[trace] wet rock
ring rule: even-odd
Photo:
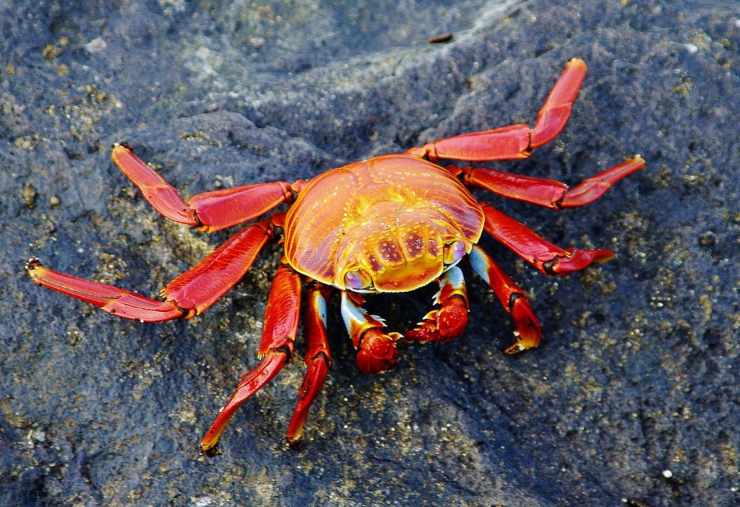
[[[355,2],[248,3],[128,2],[123,4],[14,1],[0,7],[0,388],[0,504],[387,505],[731,505],[737,503],[737,262],[739,153],[737,147],[739,29],[736,10],[724,2],[604,1],[456,2],[427,0],[414,3],[374,2],[371,8]],[[644,155],[650,169],[627,179],[592,207],[557,213],[477,193],[562,246],[608,246],[619,254],[614,261],[564,279],[544,278],[488,239],[484,245],[530,294],[547,333],[542,348],[512,359],[499,353],[512,337],[509,318],[468,270],[472,313],[468,332],[452,344],[405,348],[398,369],[372,378],[358,373],[334,303],[330,309],[335,365],[307,425],[307,442],[297,451],[286,450],[281,442],[304,370],[300,357],[235,416],[215,457],[200,456],[196,444],[243,371],[253,365],[269,281],[280,257],[279,246],[270,247],[239,286],[201,318],[153,326],[124,321],[32,284],[21,267],[32,254],[61,269],[152,294],[228,235],[205,236],[163,221],[110,162],[110,144],[124,140],[188,196],[221,185],[310,177],[327,168],[372,155],[406,149],[443,136],[531,120],[566,60],[576,55],[589,62],[590,71],[566,132],[527,160],[495,166],[573,183],[636,152]],[[400,327],[429,305],[426,292],[377,302]],[[428,44],[430,37],[449,32],[455,35],[447,44]]]

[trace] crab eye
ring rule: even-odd
[[[452,243],[445,245],[444,250],[444,263],[448,265],[454,265],[462,259],[466,253],[466,248],[464,242],[459,240]]]
[[[372,286],[372,280],[369,275],[365,271],[361,269],[356,269],[358,270],[348,271],[345,275],[345,283],[348,288],[355,290],[359,290],[366,289]]]

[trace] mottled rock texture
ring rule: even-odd
[[[740,12],[732,1],[460,1],[375,1],[248,1],[0,2],[0,505],[502,505],[512,506],[603,505],[661,506],[738,505],[738,469],[738,170]],[[589,75],[566,132],[527,161],[498,166],[573,183],[633,153],[641,153],[650,165],[588,208],[558,213],[479,194],[560,245],[611,247],[619,253],[613,262],[564,279],[544,278],[488,239],[483,243],[530,294],[547,333],[542,348],[513,359],[499,353],[512,337],[509,319],[471,274],[472,321],[465,336],[451,344],[405,348],[399,368],[383,376],[361,376],[333,305],[332,336],[336,359],[330,378],[311,415],[303,449],[287,451],[281,443],[304,367],[299,358],[235,417],[215,457],[200,456],[196,444],[244,369],[252,367],[269,280],[280,256],[277,244],[261,257],[242,284],[204,316],[188,322],[147,325],[122,320],[31,284],[22,267],[31,254],[58,268],[153,294],[227,235],[204,236],[161,220],[109,161],[111,143],[124,140],[186,194],[244,182],[311,177],[329,167],[376,154],[401,150],[444,136],[531,120],[565,61],[575,55],[590,63]],[[427,303],[428,292],[377,302],[400,327]],[[429,44],[426,39],[449,31],[455,35],[448,44]]]

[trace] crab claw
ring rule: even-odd
[[[442,342],[451,340],[459,336],[463,333],[468,322],[468,305],[464,277],[462,272],[458,266],[453,266],[439,279],[440,291],[434,296],[434,302],[439,307],[427,313],[414,329],[407,333],[407,338],[414,341],[425,342],[438,341]]]
[[[357,366],[361,372],[369,374],[382,372],[390,369],[397,364],[397,353],[396,342],[401,338],[402,334],[394,332],[386,334],[382,333],[379,328],[370,328],[363,334],[356,357]]]
[[[415,341],[425,342],[434,341],[448,341],[461,335],[464,331],[468,321],[468,311],[466,301],[461,297],[454,297],[446,301],[444,305],[439,309],[432,310],[424,316],[422,321],[413,329],[406,333],[406,338]]]

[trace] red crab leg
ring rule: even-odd
[[[403,336],[396,332],[385,334],[380,330],[386,326],[380,317],[368,314],[362,306],[364,299],[359,294],[348,291],[342,291],[341,312],[348,332],[355,348],[358,352],[356,358],[357,365],[362,373],[378,373],[389,369],[397,364],[397,355],[396,342]]]
[[[406,333],[405,337],[410,340],[422,342],[441,341],[448,341],[457,337],[463,333],[468,321],[468,303],[463,273],[459,267],[453,265],[439,280],[440,290],[435,296],[434,301],[435,305],[439,305],[439,309],[435,309],[426,314],[417,327]]]
[[[160,322],[182,317],[189,318],[201,313],[213,304],[241,279],[251,266],[257,255],[272,234],[272,226],[266,221],[246,228],[236,233],[195,266],[172,280],[161,293],[165,301],[151,299],[132,291],[58,272],[43,266],[38,259],[30,259],[25,267],[35,283],[94,305],[105,311],[120,317],[148,322]]]
[[[420,148],[412,148],[408,153],[434,161],[440,159],[448,159],[472,161],[508,160],[529,158],[533,149],[550,142],[562,131],[570,116],[573,104],[577,97],[586,73],[587,67],[584,61],[578,58],[573,58],[567,62],[563,71],[547,98],[537,117],[534,129],[525,124],[515,124],[490,130],[463,134],[427,144]]]
[[[112,152],[112,160],[116,165],[142,192],[147,201],[161,214],[170,220],[191,226],[200,226],[204,231],[212,232],[244,222],[263,214],[281,204],[292,200],[293,194],[302,185],[300,181],[292,185],[281,181],[246,185],[198,194],[185,201],[178,192],[147,164],[137,157],[129,146],[121,144],[114,144]]]
[[[470,256],[470,261],[474,271],[486,282],[499,300],[504,309],[511,315],[516,329],[515,334],[515,342],[503,351],[507,354],[515,354],[539,345],[542,335],[541,324],[532,310],[524,291],[513,282],[483,249],[476,245],[472,250]]]
[[[218,442],[226,426],[238,408],[278,374],[293,353],[300,316],[301,283],[300,276],[287,265],[283,264],[278,269],[273,279],[265,311],[262,337],[258,352],[261,362],[252,370],[243,374],[234,392],[219,413],[201,441],[200,447],[204,452],[213,448]]]
[[[329,295],[328,287],[317,284],[312,284],[308,291],[308,303],[304,319],[304,334],[306,338],[306,346],[305,361],[307,368],[292,417],[287,430],[286,439],[291,446],[297,444],[303,437],[304,427],[311,404],[322,387],[331,364],[331,354],[328,343],[326,317],[326,300]]]
[[[541,272],[552,275],[563,275],[586,268],[593,262],[605,262],[613,258],[614,254],[610,249],[563,249],[545,240],[525,225],[497,210],[487,204],[481,203],[485,218],[484,227],[487,232]]]
[[[574,208],[591,204],[602,196],[615,184],[622,179],[644,168],[645,162],[640,155],[634,157],[607,169],[589,178],[572,188],[557,180],[525,176],[493,169],[475,168],[451,168],[455,172],[464,174],[464,183],[483,188],[505,197],[537,205],[554,209]]]

